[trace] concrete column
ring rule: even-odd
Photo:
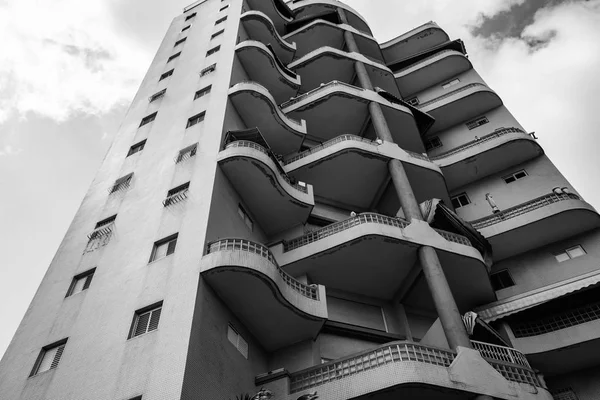
[[[462,319],[441,265],[435,249],[429,246],[422,246],[419,250],[419,256],[427,283],[429,288],[441,323],[450,348],[454,349],[458,346],[472,348],[471,343],[463,323]]]
[[[423,219],[422,214],[407,176],[404,168],[400,160],[393,159],[388,163],[388,167],[392,180],[393,184],[406,219],[410,222],[414,219],[419,220]]]

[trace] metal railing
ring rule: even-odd
[[[241,140],[237,140],[226,145],[225,148],[226,149],[238,147],[251,148],[261,152],[266,155],[276,164],[277,170],[279,174],[289,185],[298,190],[304,193],[308,193],[308,188],[306,184],[301,184],[294,181],[286,174],[281,167],[278,160],[273,156],[273,154],[263,147],[256,143],[251,141]]]
[[[472,246],[471,242],[464,236],[450,232],[439,229],[434,229],[435,231],[439,233],[442,237],[448,241],[468,246]]]
[[[366,143],[370,145],[377,145],[377,143],[369,139],[364,138],[357,136],[348,134],[344,134],[311,148],[310,149],[300,153],[293,157],[284,161],[284,165],[287,165],[304,158],[310,155],[318,152],[324,149],[345,141],[354,141],[359,142]]]
[[[329,82],[307,92],[293,98],[288,101],[280,104],[281,109],[297,103],[301,101],[307,97],[319,91],[329,87],[336,86],[343,86],[359,91],[364,91],[365,89],[355,86],[349,84],[341,81],[334,80]]]
[[[430,157],[431,160],[437,160],[448,157],[488,141],[499,137],[509,133],[521,133],[526,134],[522,129],[516,128],[510,127],[512,128],[500,128],[493,132],[489,134],[483,136],[478,139],[473,140],[462,145],[452,149],[446,152]]]
[[[314,300],[319,300],[319,296],[318,287],[315,285],[307,285],[295,279],[280,268],[271,252],[266,246],[244,239],[223,239],[207,244],[207,254],[223,251],[243,251],[256,254],[266,259],[274,265],[286,284],[294,290],[307,298]]]
[[[481,87],[485,88],[489,90],[488,86],[481,83],[472,83],[457,89],[435,98],[415,106],[420,109],[425,107],[429,105],[447,98],[452,96],[463,91],[477,87]]]
[[[567,194],[560,194],[552,193],[534,199],[516,206],[507,209],[486,217],[475,220],[470,222],[473,227],[477,229],[481,229],[495,224],[521,215],[529,212],[549,205],[555,203],[566,200],[577,200],[581,199],[577,195],[569,193]]]
[[[512,348],[476,341],[471,341],[474,348],[479,351],[482,357],[487,359],[501,361],[526,367],[531,368],[524,354]]]

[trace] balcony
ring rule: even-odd
[[[283,167],[289,175],[305,182],[311,182],[316,197],[323,199],[325,203],[342,204],[348,209],[365,210],[377,209],[386,214],[395,215],[400,205],[389,174],[388,164],[391,159],[398,159],[402,161],[419,203],[432,198],[439,198],[450,204],[445,182],[440,170],[423,155],[404,151],[395,144],[387,142],[378,142],[352,135],[342,135],[286,160]]]
[[[412,113],[407,107],[390,101],[375,92],[359,88],[342,82],[333,81],[280,105],[283,112],[293,118],[302,118],[306,120],[312,135],[322,142],[335,138],[341,133],[362,136],[366,127],[370,121],[368,106],[370,102],[375,102],[380,104],[395,141],[401,148],[417,152],[423,152],[423,146],[419,131]]]
[[[363,63],[374,87],[379,87],[394,95],[399,96],[399,92],[392,72],[384,65],[380,63],[372,61],[363,55],[358,53],[348,52],[331,47],[321,47],[292,62],[288,67],[303,77],[301,91],[306,92],[318,88],[321,84],[335,80],[350,83],[355,79],[355,64],[357,61]]]
[[[335,400],[360,399],[366,398],[377,400],[400,399],[472,399],[475,394],[484,394],[503,399],[552,399],[531,368],[491,358],[483,358],[474,350],[462,349],[457,352],[423,345],[411,342],[399,341],[389,343],[370,350],[293,373],[283,382],[272,382],[271,391],[277,394],[278,398],[290,400],[298,398],[304,392],[318,392],[320,398]],[[472,371],[468,372],[464,368],[468,361]],[[262,384],[262,376],[258,376],[256,382]]]
[[[444,30],[440,28],[435,22],[430,22],[420,26],[381,45],[382,52],[388,65],[414,56],[427,51],[429,49],[440,45],[450,40],[449,37]]]
[[[462,52],[454,50],[443,50],[399,71],[394,71],[394,75],[398,86],[403,97],[408,97],[436,84],[447,80],[471,69],[472,65],[468,58]]]
[[[306,285],[289,276],[279,267],[267,247],[242,239],[224,239],[208,244],[207,253],[201,260],[201,275],[230,309],[253,334],[267,351],[272,351],[303,340],[314,339],[317,335],[327,317],[325,287],[316,285]]]
[[[282,35],[285,31],[285,25],[293,20],[294,16],[286,3],[282,0],[247,0],[249,7],[253,10],[261,12],[269,17],[278,33]],[[242,11],[248,11],[247,9]]]
[[[270,44],[278,58],[284,63],[290,63],[297,49],[295,42],[289,42],[282,38],[277,31],[273,22],[267,15],[259,11],[248,11],[241,15],[240,20],[246,33],[250,39],[258,41],[266,45]]]
[[[229,97],[243,122],[247,128],[258,128],[274,151],[279,154],[288,154],[299,150],[302,142],[306,134],[306,125],[304,120],[297,121],[290,118],[283,113],[277,105],[276,101],[266,88],[254,82],[242,82],[236,84],[229,89]]]
[[[255,82],[266,88],[278,104],[296,95],[301,85],[301,80],[299,76],[282,64],[280,60],[273,54],[272,49],[260,42],[252,40],[248,40],[238,44],[235,49],[236,54],[242,65],[250,80]]]
[[[488,216],[469,222],[485,237],[490,241],[494,250],[494,260],[499,260],[579,234],[600,226],[600,217],[593,207],[574,194],[553,194],[548,194]]]
[[[441,167],[450,191],[511,167],[525,162],[543,154],[543,149],[538,145],[537,141],[520,129],[516,128],[501,128],[491,133],[457,147],[448,151],[429,158]]]
[[[363,213],[356,216],[330,225],[271,247],[281,266],[293,276],[308,275],[314,281],[332,288],[385,300],[391,300],[406,280],[417,259],[417,251],[420,246],[428,245],[437,249],[443,267],[459,307],[466,309],[496,299],[488,278],[488,271],[480,254],[465,237],[440,230],[435,230],[423,221],[414,221],[410,224],[399,218],[370,213]],[[411,290],[403,301],[408,304],[418,303],[420,308],[434,309],[424,278],[420,275],[412,286],[422,288],[422,290]]]
[[[355,10],[342,2],[335,0],[304,0],[300,2],[289,4],[295,16],[296,21],[313,19],[332,12],[337,13],[338,9],[344,10],[350,26],[359,31],[371,35],[373,35],[365,19]]]
[[[420,104],[416,107],[435,118],[436,122],[430,130],[430,134],[441,131],[455,125],[468,120],[500,106],[503,104],[499,96],[486,85],[481,83],[471,83],[433,99]]]
[[[228,144],[224,150],[220,152],[217,158],[217,162],[258,223],[268,236],[305,222],[314,206],[314,199],[311,185],[296,183],[291,180],[283,170],[276,159],[263,147],[253,142],[240,140]]]

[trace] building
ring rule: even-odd
[[[316,390],[322,400],[371,399],[598,399],[600,390],[597,350],[600,345],[599,271],[595,262],[600,254],[600,218],[552,164],[532,134],[528,134],[472,67],[462,41],[452,39],[432,21],[380,45],[373,37],[368,24],[356,11],[336,0],[204,0],[191,5],[173,21],[109,151],[0,365],[1,400],[119,400],[232,399],[241,393],[269,389],[277,400],[295,400]]]

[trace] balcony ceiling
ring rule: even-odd
[[[285,30],[285,24],[291,21],[293,19],[291,17],[285,16],[277,8],[281,8],[286,14],[290,12],[288,6],[281,0],[247,0],[248,5],[252,10],[256,10],[261,12],[268,16],[272,21],[277,30],[281,35]]]
[[[335,11],[339,8],[344,10],[347,16],[349,24],[354,28],[360,31],[371,35],[372,33],[366,21],[359,13],[349,6],[339,1],[331,0],[304,0],[302,2],[290,5],[296,19],[301,19],[309,17],[315,17],[319,15]]]
[[[285,41],[278,33],[271,19],[264,13],[257,11],[248,11],[241,16],[241,22],[250,39],[258,41],[264,44],[271,44],[277,56],[285,63],[290,63],[296,50],[296,43]]]

